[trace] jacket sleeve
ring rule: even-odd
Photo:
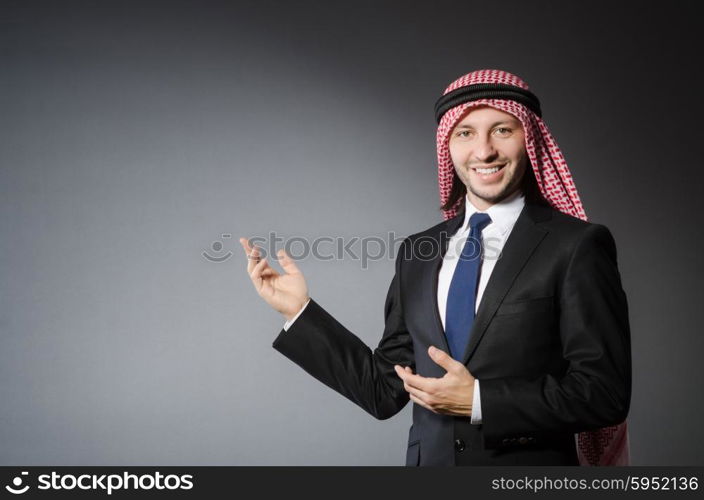
[[[412,340],[406,328],[401,300],[401,264],[407,239],[403,241],[396,259],[395,273],[388,290],[384,308],[385,325],[383,335],[377,347],[373,351],[312,299],[297,319],[287,331],[282,330],[273,343],[274,348],[324,384],[351,400],[376,418],[383,419],[389,418],[399,412],[409,401],[408,395],[393,368],[395,364],[415,368]]]
[[[563,356],[567,363],[567,370],[560,378],[547,374],[533,379],[511,378],[481,379],[481,390],[484,438],[487,449],[497,447],[504,439],[516,436],[539,436],[557,432],[580,432],[618,424],[625,420],[630,406],[631,384],[631,352],[627,302],[617,267],[616,247],[610,232],[604,225],[590,224],[573,251],[566,269],[559,298],[559,331]]]

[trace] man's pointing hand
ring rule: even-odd
[[[474,391],[474,378],[463,364],[455,360],[442,350],[430,346],[428,350],[429,355],[432,360],[446,370],[446,374],[441,378],[423,377],[413,373],[409,366],[404,368],[398,365],[394,367],[397,374],[404,382],[404,388],[409,394],[412,401],[435,413],[457,416],[471,416]]]

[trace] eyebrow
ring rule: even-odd
[[[514,126],[520,123],[518,120],[513,120],[509,119],[507,120],[503,120],[493,123],[490,128],[493,128],[499,125],[509,124]],[[473,126],[466,124],[461,124],[456,127],[458,129],[470,129],[474,128]]]

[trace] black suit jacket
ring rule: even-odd
[[[622,289],[613,237],[605,226],[585,222],[548,207],[526,203],[509,236],[481,299],[463,362],[480,382],[482,425],[471,425],[470,418],[441,415],[414,404],[405,465],[577,465],[574,433],[622,423],[630,406],[631,382],[630,337],[626,296]],[[445,371],[428,357],[427,350],[431,344],[449,353],[437,306],[437,275],[450,237],[455,233],[464,219],[464,213],[404,240],[397,254],[395,272],[385,303],[385,326],[382,338],[373,351],[313,300],[287,331],[282,330],[272,346],[315,377],[381,420],[394,416],[410,400],[392,366],[410,366],[423,377],[442,377]]]

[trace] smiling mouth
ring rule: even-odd
[[[502,164],[491,167],[471,167],[471,169],[478,173],[483,175],[487,175],[495,173],[499,171],[505,167],[506,163]]]

